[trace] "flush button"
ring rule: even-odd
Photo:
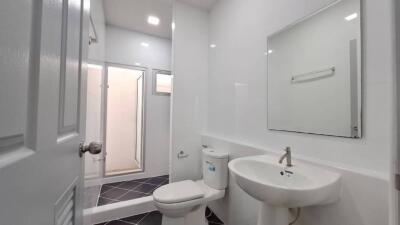
[[[215,172],[216,168],[215,170],[215,167],[210,165],[209,168],[208,166],[209,171]]]
[[[212,172],[215,172],[216,170],[216,168],[211,162],[207,161],[206,162],[208,165],[208,170]]]

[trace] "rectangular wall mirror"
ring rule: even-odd
[[[267,41],[268,75],[268,129],[355,138],[361,138],[361,58],[361,11],[360,0],[347,0],[336,2],[289,26],[269,36]]]

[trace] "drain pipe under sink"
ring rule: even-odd
[[[301,208],[297,208],[295,209],[296,211],[296,215],[293,221],[288,224],[289,225],[294,225],[296,223],[300,216],[301,212]],[[289,210],[294,210],[292,208]]]

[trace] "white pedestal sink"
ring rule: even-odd
[[[333,203],[339,199],[341,190],[340,174],[328,171],[319,167],[295,161],[293,167],[285,167],[278,163],[278,158],[268,155],[262,155],[260,156],[253,156],[240,158],[232,160],[229,164],[229,168],[234,176],[239,187],[251,196],[263,203],[259,213],[258,225],[288,225],[289,219],[288,208],[294,208]]]

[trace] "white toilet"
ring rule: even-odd
[[[203,151],[203,180],[194,181],[190,180],[186,180],[165,185],[155,190],[153,194],[154,201],[157,208],[163,215],[162,225],[207,225],[208,223],[205,217],[205,210],[207,203],[224,197],[228,179],[228,154],[229,153],[210,148],[205,148]]]

